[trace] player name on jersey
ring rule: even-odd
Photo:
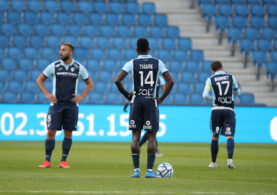
[[[139,67],[140,65],[140,69],[153,69],[153,64],[140,64]]]
[[[215,82],[219,81],[228,80],[229,79],[229,75],[224,75],[226,76],[215,77]]]

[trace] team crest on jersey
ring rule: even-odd
[[[147,130],[148,129],[152,129],[151,123],[148,119],[145,123],[145,126],[144,124],[143,129]]]
[[[70,69],[72,73],[73,72],[75,71],[75,67],[71,67]]]

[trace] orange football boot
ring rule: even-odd
[[[43,162],[44,163],[38,166],[40,168],[50,168],[52,166],[50,162],[47,160],[46,160]]]
[[[70,167],[67,163],[66,161],[61,161],[59,167],[62,168],[70,168]]]

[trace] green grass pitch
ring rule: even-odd
[[[141,148],[141,169],[142,177],[137,179],[129,178],[133,170],[131,161],[130,148],[130,143],[90,142],[73,142],[72,148],[68,158],[68,162],[71,167],[70,169],[61,169],[57,167],[61,156],[61,142],[56,142],[56,147],[53,153],[51,162],[54,167],[47,169],[40,169],[36,167],[44,161],[44,142],[0,142],[0,194],[117,194],[197,194],[250,195],[273,195],[277,194],[277,144],[236,144],[235,151],[234,162],[237,169],[231,170],[226,167],[226,161],[227,157],[225,144],[220,144],[219,148],[218,163],[218,168],[209,170],[208,165],[210,161],[210,145],[207,143],[160,143],[159,147],[164,156],[156,158],[155,169],[159,163],[168,162],[172,164],[174,168],[174,174],[172,178],[146,179],[144,177],[146,166],[146,145]]]

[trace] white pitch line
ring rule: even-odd
[[[54,193],[73,194],[131,194],[129,193],[134,194],[175,194],[172,192],[158,192],[152,191],[50,191],[34,190],[30,191],[26,190],[27,191],[21,190],[16,190],[6,191],[0,190],[0,193],[35,193],[39,194],[40,193]]]

